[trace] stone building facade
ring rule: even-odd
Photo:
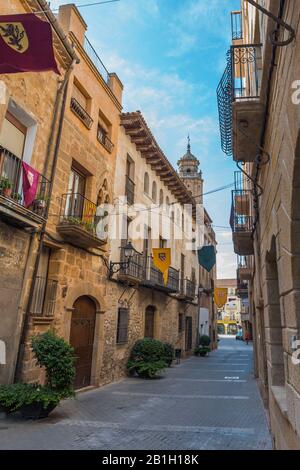
[[[14,381],[15,368],[19,351],[19,346],[25,325],[25,313],[27,308],[34,263],[37,257],[40,235],[45,225],[47,216],[47,201],[51,191],[50,178],[55,162],[55,147],[58,140],[59,121],[63,107],[63,94],[75,56],[72,46],[65,38],[62,30],[57,24],[53,29],[53,37],[55,56],[61,75],[59,76],[52,72],[1,75],[0,86],[0,249],[0,339],[5,343],[6,355],[6,363],[0,365],[0,384]],[[25,207],[22,189],[22,162],[26,163],[39,172],[37,198],[29,207]],[[40,11],[48,8],[46,1],[35,1],[8,0],[0,5],[0,15]],[[54,15],[50,12],[37,15],[41,19],[51,23],[56,21]],[[44,205],[39,201],[43,199]]]
[[[299,290],[300,286],[299,223],[300,147],[299,66],[300,40],[299,22],[300,16],[300,3],[292,0],[281,1],[269,0],[264,2],[258,1],[258,7],[264,7],[266,12],[242,0],[242,11],[233,13],[236,25],[241,25],[233,30],[233,44],[229,57],[229,63],[218,89],[223,149],[241,164],[243,173],[238,175],[236,188],[233,192],[233,207],[231,220],[235,250],[241,256],[245,257],[246,263],[240,266],[248,283],[255,344],[256,371],[262,394],[270,415],[271,428],[275,449],[300,449],[300,375],[299,352],[300,318]],[[285,26],[278,24],[269,16],[268,11],[284,22]],[[232,94],[224,93],[226,86],[231,88]]]
[[[185,161],[186,155],[180,161],[179,176],[172,167],[158,145],[140,112],[122,114],[114,192],[117,211],[120,215],[118,236],[111,242],[111,279],[107,291],[107,303],[108,307],[105,337],[105,351],[102,372],[102,381],[107,382],[123,376],[131,347],[136,340],[145,337],[153,337],[172,344],[176,349],[180,349],[182,357],[190,355],[196,345],[199,332],[199,316],[201,303],[198,294],[198,289],[203,282],[205,287],[208,280],[203,278],[198,262],[196,250],[189,249],[189,240],[186,235],[187,223],[184,215],[184,204],[190,203],[195,210],[195,201],[190,190],[182,180],[182,165]],[[171,264],[167,286],[164,285],[162,277],[152,262],[152,248],[171,248]],[[215,316],[213,302],[207,300],[210,324],[209,331],[215,346]],[[125,247],[130,239],[136,252],[126,267]],[[203,229],[210,242],[215,245],[216,241],[211,226],[205,225]],[[199,173],[199,187],[195,188],[197,194],[202,193],[202,177]],[[157,227],[151,217],[159,213]],[[211,300],[211,291],[204,296]],[[194,230],[196,230],[196,220],[192,219]],[[213,279],[215,275],[215,268],[210,275]],[[187,156],[192,157],[189,146]],[[206,212],[206,224],[209,218]]]
[[[106,233],[98,234],[97,226],[103,215],[98,211],[102,204],[112,202],[113,189],[123,87],[117,75],[108,72],[85,35],[87,26],[76,7],[71,4],[60,7],[58,18],[58,22],[71,41],[80,60],[71,75],[66,96],[66,106],[48,220],[44,235],[29,318],[26,340],[26,353],[22,366],[22,379],[35,381],[39,373],[30,352],[30,339],[32,335],[52,328],[73,346],[77,357],[75,385],[77,389],[92,385],[99,385],[100,372],[103,350],[106,315],[107,256],[110,244]]]

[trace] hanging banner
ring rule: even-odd
[[[50,23],[42,20],[34,14],[25,13],[27,14],[5,15],[0,15],[0,74],[4,74],[26,72],[41,72],[51,70],[58,74],[60,74],[55,60],[53,46],[52,29]]]
[[[163,274],[164,284],[167,285],[168,279],[168,271],[171,264],[171,249],[169,248],[153,248],[153,262],[155,267]]]
[[[25,206],[26,208],[30,206],[33,202],[35,200],[38,187],[39,179],[39,174],[36,170],[26,163],[22,161],[23,177],[23,191]]]
[[[224,307],[227,302],[228,294],[228,289],[226,288],[215,288],[214,291],[214,301],[217,307],[220,308]]]
[[[200,249],[198,249],[198,257],[199,263],[206,271],[210,272],[215,265],[216,263],[216,251],[214,246],[212,245],[207,245],[209,246],[205,246]]]

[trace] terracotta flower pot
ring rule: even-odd
[[[12,188],[3,188],[2,193],[4,197],[10,198],[12,194]]]

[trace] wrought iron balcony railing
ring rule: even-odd
[[[23,192],[23,186],[22,181],[23,177],[22,160],[13,154],[13,153],[1,146],[0,147],[0,195],[17,204],[17,205],[25,207]],[[46,217],[47,208],[49,201],[50,181],[42,175],[40,173],[38,181],[38,185],[36,193],[36,197],[31,206],[26,208],[41,217]]]
[[[252,215],[252,206],[251,208],[252,193],[250,190],[240,191],[233,190],[232,193],[233,215],[232,226],[233,232],[239,232],[243,231],[247,232],[252,231],[254,218]]]
[[[227,53],[227,64],[223,75],[217,89],[217,96],[222,150],[229,156],[233,156],[233,127],[232,104],[237,101],[257,100],[260,96],[261,78],[261,44],[255,45],[234,45]]]
[[[42,277],[37,277],[35,283],[33,295],[31,303],[30,310],[31,314],[37,316],[50,317],[54,316],[57,291],[58,281],[49,279]]]
[[[100,126],[98,126],[97,133],[97,139],[105,148],[109,153],[112,153],[114,146],[114,145],[107,135]]]
[[[125,194],[127,198],[127,203],[131,205],[135,204],[134,203],[135,197],[135,185],[133,181],[127,176],[126,175],[125,193]]]
[[[82,229],[92,234],[96,235],[96,225],[97,221],[96,212],[97,206],[81,194],[79,193],[68,193],[62,195],[60,215],[60,223],[68,225],[72,225],[77,226]]]
[[[146,264],[146,278],[143,284],[160,290],[167,291],[173,293],[179,292],[180,287],[179,284],[179,271],[170,266],[167,285],[164,284],[163,275],[154,265],[152,257],[147,257]]]
[[[93,119],[91,117],[81,104],[73,97],[71,99],[71,109],[88,129],[91,129],[93,123]]]
[[[108,85],[109,83],[109,73],[99,56],[87,37],[85,37],[84,46],[84,48],[87,54],[88,55],[100,74]]]
[[[183,300],[185,299],[192,300],[195,298],[196,294],[196,283],[193,281],[187,278],[180,278],[180,291],[178,297],[179,298]]]
[[[121,265],[119,273],[119,277],[124,278],[128,278],[135,279],[140,281],[144,278],[145,274],[145,263],[144,258],[142,254],[138,252],[136,252],[131,256],[129,260],[127,260],[125,256],[125,252],[123,247],[121,247],[120,257],[121,263],[128,261],[128,263],[128,265]]]

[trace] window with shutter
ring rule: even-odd
[[[117,344],[122,344],[127,342],[128,340],[128,325],[129,313],[128,309],[124,308],[119,308],[118,311],[117,335]]]

